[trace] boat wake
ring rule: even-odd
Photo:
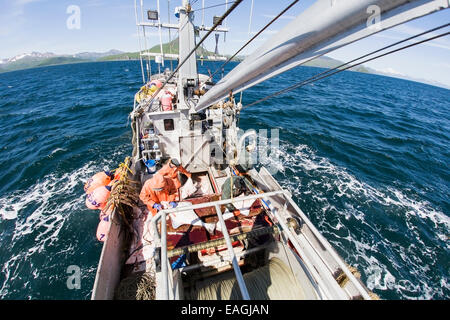
[[[17,294],[22,298],[53,298],[51,286],[65,286],[66,272],[67,267],[72,264],[80,265],[82,273],[82,278],[89,278],[92,282],[96,269],[96,261],[83,261],[82,256],[94,250],[97,255],[101,247],[95,239],[95,227],[98,222],[98,216],[85,208],[83,186],[85,181],[96,172],[104,168],[90,162],[73,171],[61,174],[51,173],[27,189],[15,191],[0,198],[0,216],[1,242],[11,244],[0,248],[0,265],[2,275],[0,279],[0,298],[4,299],[11,295],[18,299]],[[86,285],[86,289],[89,294],[90,287]],[[71,292],[67,290],[69,298]]]
[[[421,195],[408,188],[400,190],[398,186],[389,185],[373,186],[358,179],[345,168],[333,164],[329,159],[319,156],[306,145],[294,145],[281,140],[277,155],[266,159],[266,163],[262,163],[278,170],[276,177],[282,186],[291,192],[296,201],[305,213],[337,250],[347,263],[354,265],[361,272],[363,280],[371,290],[386,299],[401,296],[406,299],[432,299],[448,297],[450,288],[448,277],[442,277],[442,273],[448,274],[446,270],[438,270],[448,265],[450,218],[428,201],[421,199]]]

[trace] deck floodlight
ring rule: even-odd
[[[149,20],[158,20],[158,11],[154,10],[149,10],[147,11],[148,19]]]
[[[213,25],[214,25],[218,22],[221,17],[218,16],[214,16],[213,19]],[[223,23],[218,24],[220,25]]]

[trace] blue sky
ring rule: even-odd
[[[127,51],[139,51],[135,21],[133,0],[0,0],[0,59],[7,58],[32,51],[51,52],[58,54],[69,54],[87,51],[103,52],[112,49]],[[450,87],[450,37],[448,36],[365,64],[377,70],[440,82]],[[407,23],[329,54],[330,57],[346,61],[391,43],[440,25],[450,22],[450,9],[436,13]],[[228,34],[224,43],[222,34],[219,43],[219,52],[225,54],[233,54],[249,37],[250,0],[245,0],[227,19]],[[290,0],[256,0],[252,18],[251,32],[256,32],[292,1]],[[244,53],[249,53],[280,30],[296,16],[314,2],[314,0],[301,0],[257,39]],[[70,15],[66,11],[70,5],[78,5],[81,11],[80,29],[67,29],[66,22]],[[205,24],[212,25],[212,16],[224,13],[225,5],[205,10]],[[167,1],[161,0],[161,16],[164,23],[168,20]],[[157,45],[159,37],[156,30],[150,30],[149,42]],[[182,0],[171,0],[171,23],[176,21],[172,11]],[[225,0],[205,0],[205,6],[225,3]],[[207,49],[214,51],[214,41],[213,37],[204,43]],[[147,8],[156,8],[156,0],[143,0]],[[195,16],[197,24],[201,24],[202,14],[199,10]],[[193,6],[195,10],[201,7],[202,0],[197,0]],[[164,33],[163,41],[168,41],[168,35]]]

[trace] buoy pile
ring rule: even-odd
[[[102,242],[105,241],[111,221],[110,216],[113,210],[111,206],[108,210],[104,210],[108,201],[113,183],[120,178],[121,170],[117,170],[115,174],[108,171],[102,171],[97,173],[87,181],[84,187],[86,194],[86,206],[90,209],[96,210],[96,209],[100,210],[99,218],[100,220],[97,230],[97,239]]]
[[[162,82],[159,80],[154,80],[149,83],[148,83],[141,87],[140,91],[136,94],[136,100],[138,103],[142,100],[150,96],[154,95],[156,91],[162,87]]]

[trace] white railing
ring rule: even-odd
[[[319,258],[316,251],[308,249],[300,242],[298,237],[287,225],[285,221],[276,208],[267,205],[271,202],[266,199],[276,196],[281,196],[292,205],[313,233],[330,253],[339,265],[343,271],[365,299],[370,299],[368,294],[344,263],[318,231],[302,213],[291,198],[290,193],[284,190],[280,190],[248,196],[243,197],[196,204],[189,206],[177,208],[165,209],[160,211],[154,216],[150,222],[154,229],[156,238],[160,241],[161,249],[162,296],[163,299],[169,299],[169,277],[168,273],[170,266],[168,259],[167,240],[167,223],[162,223],[161,224],[161,235],[159,235],[157,225],[159,220],[165,222],[167,214],[210,207],[214,206],[221,225],[228,251],[228,259],[231,261],[242,296],[246,300],[250,298],[239,266],[237,258],[232,246],[229,233],[227,229],[219,205],[232,204],[238,201],[262,199],[264,204],[274,219],[274,223],[278,224],[280,231],[290,242],[306,267],[305,272],[312,284],[318,296],[323,299],[347,299],[349,298],[345,291],[339,285],[327,268],[325,264],[317,262]]]

